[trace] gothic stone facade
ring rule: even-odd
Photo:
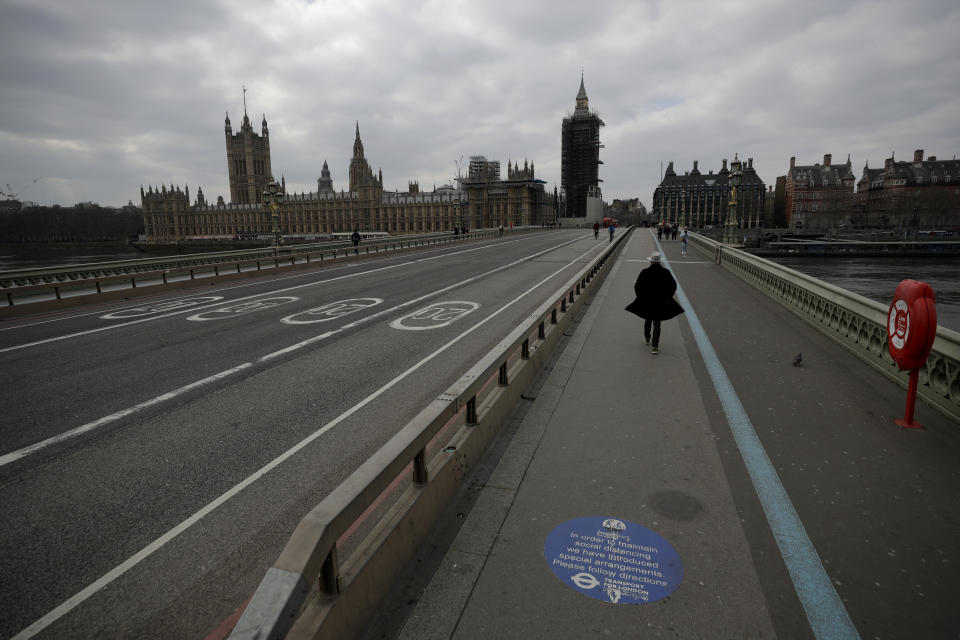
[[[460,191],[448,185],[423,193],[416,182],[411,182],[408,192],[384,191],[382,171],[375,175],[367,162],[357,124],[352,158],[349,167],[349,191],[335,191],[326,161],[317,184],[317,191],[287,194],[285,180],[280,181],[286,200],[278,209],[279,226],[285,236],[316,236],[356,229],[401,234],[453,231],[455,227],[470,228],[552,224],[555,220],[555,208],[544,192],[543,181],[535,179],[533,165],[508,166],[508,180],[500,180],[499,167],[480,178],[461,180]],[[268,236],[272,231],[271,209],[261,201],[264,188],[271,178],[268,129],[264,116],[261,135],[254,134],[245,113],[241,133],[233,135],[228,116],[225,127],[231,202],[208,203],[199,188],[195,202],[191,204],[188,188],[167,187],[140,189],[147,242],[176,242],[197,237]]]
[[[587,217],[587,197],[590,192],[596,192],[599,184],[599,150],[602,146],[599,137],[599,129],[605,124],[596,113],[590,112],[588,99],[582,78],[573,114],[562,120],[561,184],[565,191],[567,204],[566,217]]]
[[[722,167],[717,174],[712,170],[703,175],[698,168],[698,161],[694,161],[692,170],[679,175],[675,172],[672,160],[669,164],[660,184],[654,192],[652,216],[655,222],[681,223],[692,228],[699,228],[723,225],[727,218],[731,194],[730,171],[727,166],[727,159],[722,159]],[[742,181],[737,193],[737,207],[736,216],[739,227],[752,228],[770,225],[765,208],[766,187],[753,166],[753,159],[749,157],[742,169]]]

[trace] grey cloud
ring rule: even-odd
[[[582,65],[591,105],[605,120],[602,176],[605,198],[640,197],[647,205],[659,178],[660,161],[674,160],[682,171],[698,158],[702,169],[718,169],[722,158],[751,157],[768,184],[785,171],[791,155],[807,163],[852,153],[856,173],[867,159],[875,166],[894,149],[905,158],[917,147],[950,158],[960,145],[960,77],[953,40],[960,27],[960,9],[955,2],[749,2],[739,3],[611,2],[590,13],[573,3],[524,2],[448,3],[339,2],[267,4],[253,1],[148,3],[110,2],[8,2],[0,30],[5,46],[0,73],[5,98],[0,104],[0,183],[22,184],[46,175],[27,195],[120,204],[139,197],[139,185],[179,183],[202,187],[209,199],[228,192],[221,123],[228,110],[237,129],[243,116],[241,86],[246,84],[248,109],[256,127],[263,112],[269,120],[274,169],[294,188],[312,189],[326,158],[338,188],[344,188],[357,120],[371,165],[383,169],[386,186],[404,188],[410,179],[427,189],[451,180],[456,158],[482,153],[501,161],[531,159],[550,188],[559,181],[560,120],[573,109]]]

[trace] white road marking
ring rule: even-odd
[[[0,349],[0,353],[8,352],[82,336],[112,330],[118,328],[178,315],[201,309],[211,308],[225,303],[217,302],[204,306],[175,311],[169,313],[77,332],[13,346]],[[413,264],[413,262],[405,262],[369,270],[293,286],[271,292],[261,293],[242,297],[227,301],[231,304],[293,290],[337,281],[369,274]]]
[[[380,298],[355,298],[328,303],[319,307],[287,316],[281,319],[282,323],[294,325],[312,324],[334,320],[357,311],[381,304],[384,300]],[[303,316],[308,319],[299,319],[299,316]]]
[[[444,301],[435,303],[392,321],[389,326],[396,329],[418,331],[435,329],[447,326],[470,313],[481,306],[477,303],[466,301]]]
[[[216,302],[222,300],[224,296],[201,296],[192,298],[183,298],[159,302],[120,310],[99,316],[102,319],[108,320],[119,319],[124,319],[162,313],[171,311],[175,309],[182,309],[188,307],[194,307],[204,303]]]
[[[13,640],[26,640],[35,636],[144,560],[246,488],[300,451],[322,435],[365,407],[408,376],[525,297],[595,249],[591,249],[552,273],[483,319],[419,361],[342,414],[314,432],[286,451],[278,456],[136,553],[125,560],[79,592],[75,594],[14,636]]]
[[[227,377],[252,366],[253,363],[245,363],[215,375],[166,393],[131,407],[70,430],[61,434],[0,457],[0,467],[62,440],[75,436],[126,417],[142,409],[176,397],[186,391],[214,380]],[[499,271],[552,250],[549,249],[478,275],[410,300],[380,312],[265,355],[257,359],[258,363],[266,362],[323,340],[344,330],[361,325],[385,314],[394,312],[473,281],[479,278]],[[139,320],[127,324],[144,321]]]
[[[0,332],[12,330],[100,314],[101,310],[94,312],[75,314],[9,326],[0,326]],[[262,279],[257,281],[221,287],[218,291],[223,292],[251,287],[273,282],[277,282],[304,277],[303,273]],[[519,241],[519,239],[504,242],[492,243],[455,251],[449,251],[430,258],[424,258],[413,261],[408,261],[401,264],[410,264],[417,262],[436,259],[463,253],[488,249]],[[397,259],[399,255],[386,255],[382,258],[370,258],[369,263],[374,264]],[[354,263],[350,264],[329,266],[330,270],[354,269],[358,265]],[[423,249],[427,253],[433,251],[441,252],[450,247],[441,247],[433,249]],[[120,307],[119,311],[131,307]],[[317,265],[324,264],[317,261]]]
[[[264,362],[318,342],[344,330],[354,328],[382,316],[412,305],[465,285],[539,256],[576,241],[576,239],[559,244],[553,247],[490,270],[413,299],[350,323],[339,328],[305,340],[259,358],[259,361]]]
[[[191,321],[201,321],[218,320],[235,317],[269,309],[298,300],[298,297],[288,296],[282,296],[280,297],[262,298],[237,304],[233,304],[207,311],[187,317],[186,320]]]
[[[37,451],[49,446],[90,431],[105,424],[116,421],[141,410],[161,403],[194,389],[222,379],[254,365],[248,362],[189,384],[146,401],[88,423],[16,451],[0,456],[0,467],[25,457]]]

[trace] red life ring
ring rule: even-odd
[[[902,281],[895,290],[894,299],[889,308],[887,326],[889,353],[901,371],[911,371],[919,369],[925,362],[935,339],[937,325],[934,294],[932,288],[926,283],[908,279]]]

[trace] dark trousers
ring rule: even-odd
[[[644,323],[644,334],[645,340],[650,340],[653,347],[658,347],[661,330],[661,322],[657,320],[646,319]],[[651,334],[651,327],[652,329],[652,337]]]

